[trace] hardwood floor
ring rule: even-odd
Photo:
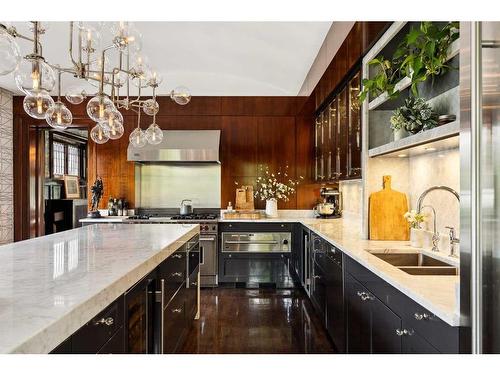
[[[187,339],[180,352],[192,354],[201,353],[239,353],[244,354],[259,353],[263,354],[306,353],[334,353],[333,346],[327,334],[306,295],[300,290],[285,289],[281,290],[269,289],[244,289],[214,288],[216,289],[201,289],[201,316],[199,320],[194,322]]]

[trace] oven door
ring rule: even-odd
[[[291,250],[291,232],[258,232],[254,233],[244,232],[222,232],[222,252],[241,253],[289,253]]]

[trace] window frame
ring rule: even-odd
[[[58,180],[63,180],[64,175],[69,175],[68,173],[69,163],[68,165],[69,155],[68,146],[72,146],[78,148],[78,176],[82,181],[87,179],[86,171],[87,172],[86,160],[87,152],[87,141],[81,139],[57,132],[50,131],[49,134],[49,139],[48,143],[49,149],[49,174],[51,179]],[[56,142],[64,145],[64,174],[62,175],[54,174],[54,143]]]

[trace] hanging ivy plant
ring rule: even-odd
[[[374,78],[362,80],[363,88],[358,98],[362,103],[370,93],[374,96],[387,92],[391,100],[399,95],[399,91],[395,89],[396,82],[407,76],[411,79],[411,89],[414,95],[418,97],[418,83],[425,81],[427,78],[442,75],[451,68],[447,63],[449,46],[459,37],[458,22],[450,22],[441,27],[431,22],[421,22],[420,28],[412,28],[400,44],[390,60],[380,56],[372,60],[367,64],[379,66],[378,71]]]

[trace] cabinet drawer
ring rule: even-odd
[[[117,330],[123,326],[124,318],[124,300],[123,296],[121,296],[75,333],[72,338],[72,353],[88,353],[93,354],[97,353],[110,338],[114,335]]]
[[[165,303],[168,303],[184,282],[186,278],[187,261],[186,257],[186,253],[184,250],[178,251],[173,254],[160,265],[158,272],[160,280],[164,280],[164,291],[163,289]]]
[[[175,295],[168,305],[164,308],[163,315],[163,325],[162,350],[164,354],[173,353],[175,352],[177,347],[183,336],[186,329],[185,295],[184,290],[185,284],[183,284],[181,289]]]
[[[108,342],[104,344],[104,345],[98,352],[98,354],[125,354],[124,346],[124,327],[121,327],[113,336]]]
[[[459,328],[450,326],[401,292],[352,259],[345,257],[347,260],[346,265],[347,271],[354,276],[369,290],[402,318],[405,325],[416,332],[441,352],[446,353],[458,353],[459,349]]]

